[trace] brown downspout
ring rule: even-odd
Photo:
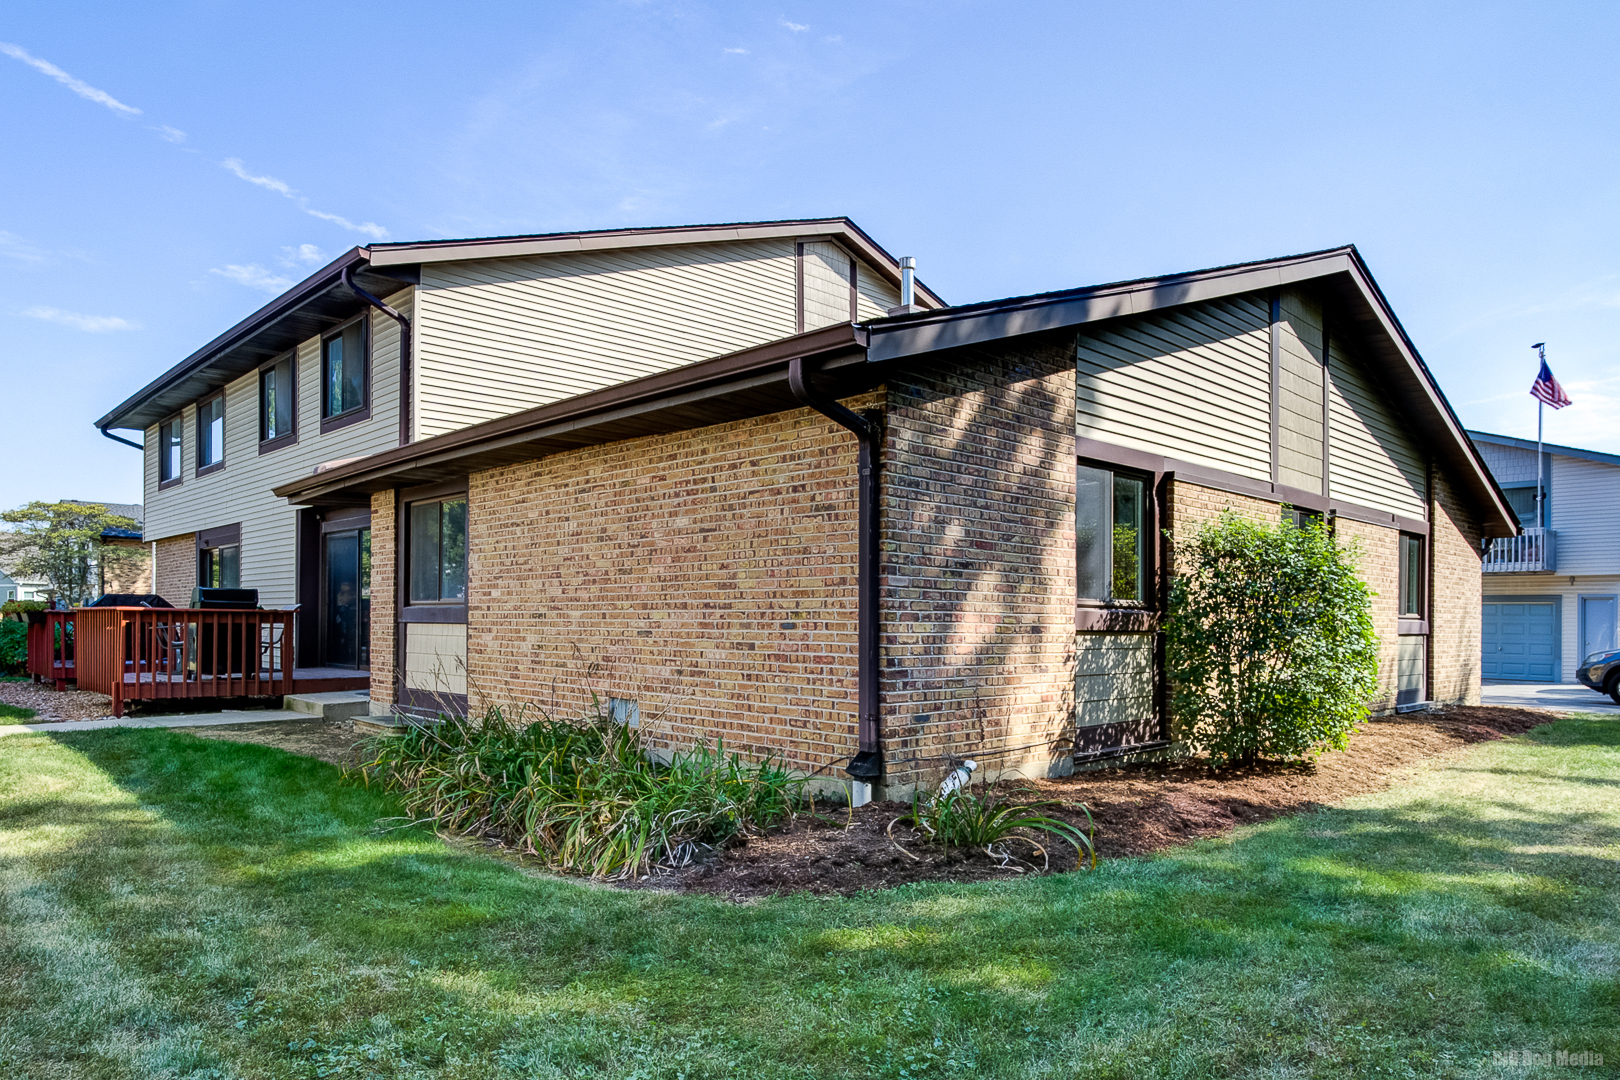
[[[831,398],[824,397],[809,385],[801,357],[790,360],[788,371],[789,386],[796,399],[854,433],[858,441],[858,565],[857,569],[858,639],[858,751],[845,769],[851,777],[870,784],[881,779],[884,767],[879,720],[879,665],[877,450],[880,428],[876,420],[861,416]]]
[[[405,446],[411,442],[411,324],[407,317],[357,285],[352,278],[352,267],[346,266],[341,271],[342,283],[363,300],[397,322],[400,330],[400,359],[398,405],[399,427],[399,446]]]

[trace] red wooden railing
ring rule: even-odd
[[[285,695],[292,692],[294,659],[292,611],[128,608],[82,608],[70,614],[76,616],[74,668],[79,688],[110,695],[113,715],[122,717],[126,701],[157,699]]]
[[[65,689],[66,682],[75,677],[75,620],[73,611],[58,611],[27,612],[27,672],[37,681],[51,681],[57,690]]]

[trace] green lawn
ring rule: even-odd
[[[16,706],[0,703],[0,721],[12,721],[21,722],[33,719],[36,715],[34,710]]]
[[[388,799],[342,781],[332,767],[272,750],[147,729],[0,739],[0,1077],[1014,1077],[1595,1076],[1620,1066],[1620,723],[1571,719],[1511,741],[1482,744],[1392,791],[1148,859],[1106,862],[1097,873],[969,886],[917,886],[843,901],[795,897],[736,907],[710,898],[617,891],[525,872],[410,829],[378,834],[372,823],[395,812]],[[1516,1068],[1490,1055],[1510,1051],[1602,1053],[1606,1069]]]

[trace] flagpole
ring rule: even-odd
[[[1545,402],[1538,396],[1537,501],[1536,523],[1538,528],[1546,527],[1544,505],[1544,491],[1543,418]],[[1540,363],[1545,364],[1545,344],[1537,344],[1538,356]]]

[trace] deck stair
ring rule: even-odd
[[[331,721],[349,720],[367,715],[371,708],[368,690],[340,690],[332,691],[284,695],[283,709]]]

